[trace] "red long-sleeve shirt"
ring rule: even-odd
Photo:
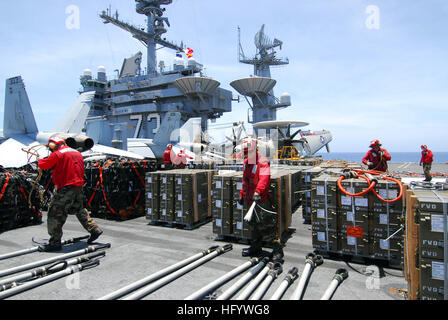
[[[187,157],[188,159],[192,159],[194,158],[182,152],[180,152],[176,157],[174,160],[174,164],[181,167],[185,167],[187,163]]]
[[[52,170],[52,179],[57,189],[60,189],[66,186],[70,185],[79,187],[84,185],[84,159],[80,152],[66,146],[54,152],[47,158],[39,160],[38,165],[41,170]]]
[[[172,155],[172,153],[173,153],[171,149],[166,149],[163,155],[163,163],[166,164],[171,164],[172,162],[172,158],[171,160],[172,156],[174,158]]]
[[[380,147],[378,151],[376,151],[372,149],[367,152],[362,161],[366,166],[369,161],[373,164],[369,166],[370,171],[371,170],[383,171],[386,172],[388,167],[386,162],[391,160],[391,157],[389,153],[386,149],[381,148]],[[379,153],[381,151],[382,151],[384,155],[383,154],[382,160]]]
[[[240,192],[240,197],[244,199],[251,204],[254,193],[257,192],[261,197],[260,203],[264,203],[268,201],[268,197],[270,181],[270,165],[268,160],[257,152],[256,155],[256,161],[249,161],[249,159],[244,159],[243,170],[243,186]]]
[[[432,163],[433,161],[433,152],[431,150],[427,149],[425,150],[427,151],[422,151],[422,156],[420,162],[423,163]]]

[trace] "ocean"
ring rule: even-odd
[[[329,153],[325,152],[320,152],[315,155],[320,156],[325,160],[337,160],[352,161],[361,162],[367,151],[365,152],[333,152]],[[419,163],[421,156],[421,152],[390,152],[392,158],[390,162],[408,162]],[[448,152],[434,152],[434,163],[448,163]]]

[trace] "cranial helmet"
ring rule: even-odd
[[[257,147],[256,142],[254,139],[249,139],[251,138],[244,140],[242,144],[242,148],[243,152],[247,152],[254,151],[256,148]]]
[[[370,144],[370,148],[379,147],[381,146],[381,142],[380,144],[379,140],[372,140]]]
[[[61,139],[63,138],[55,137],[53,137],[48,140],[48,148],[51,148],[49,149],[54,150],[58,145],[65,144],[65,140]]]

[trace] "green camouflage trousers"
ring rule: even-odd
[[[251,233],[251,247],[256,249],[260,248],[261,250],[263,244],[263,240],[271,243],[274,251],[282,249],[282,245],[277,231],[278,226],[277,219],[276,208],[272,206],[272,202],[269,200],[266,202],[255,206],[255,211],[249,226]]]
[[[65,223],[68,216],[69,215],[75,214],[84,229],[90,233],[99,227],[90,216],[89,211],[83,207],[83,194],[82,187],[67,186],[56,191],[53,198],[48,211],[47,227],[48,233],[50,236],[49,244],[59,244],[63,235],[62,228]]]
[[[426,180],[428,180],[428,181],[432,179],[430,171],[431,171],[431,163],[423,163],[423,169],[425,176]]]

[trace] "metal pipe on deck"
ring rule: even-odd
[[[231,244],[228,244],[219,248],[211,253],[196,261],[158,280],[157,281],[146,286],[126,297],[122,300],[137,300],[142,298],[155,291],[174,280],[189,272],[203,264],[211,260],[220,255],[229,251],[233,248]]]
[[[177,263],[163,269],[157,272],[142,279],[132,283],[120,289],[102,297],[96,300],[114,300],[126,295],[142,287],[163,277],[203,257],[217,250],[219,246],[214,246]]]

